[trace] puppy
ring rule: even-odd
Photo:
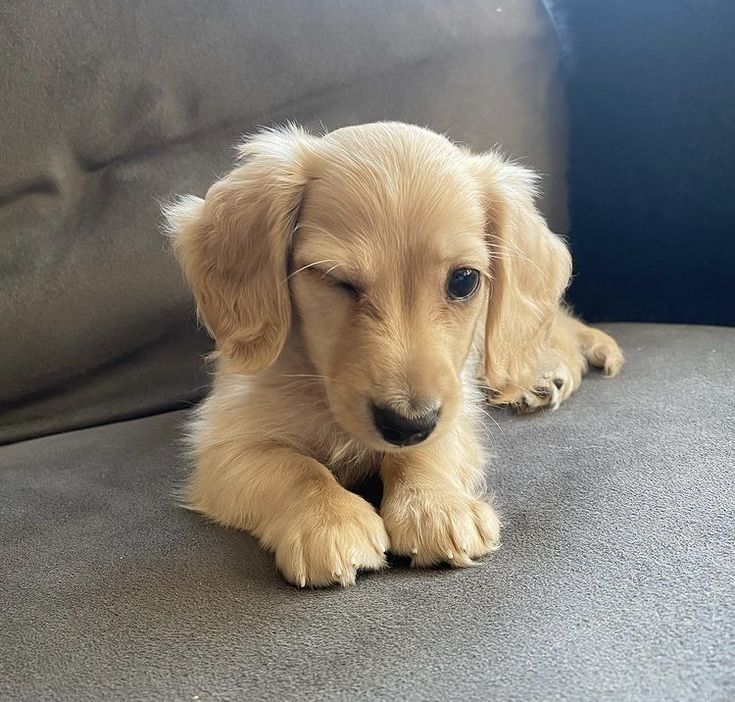
[[[196,467],[186,488],[187,505],[220,523],[248,531],[273,554],[286,580],[300,586],[352,585],[358,571],[384,568],[386,550],[409,557],[416,567],[445,562],[461,568],[499,546],[499,519],[486,498],[483,470],[486,458],[480,440],[482,386],[494,404],[512,404],[525,411],[557,406],[578,387],[589,363],[616,375],[624,358],[611,337],[574,319],[560,304],[571,273],[571,258],[563,242],[549,230],[534,205],[535,175],[493,153],[476,155],[425,129],[398,123],[379,123],[345,128],[317,138],[295,127],[260,132],[240,146],[238,166],[200,198],[188,195],[166,210],[174,249],[195,296],[200,317],[216,342],[216,375],[210,397],[200,406],[190,432]],[[346,487],[368,473],[379,473],[384,489],[380,513]]]

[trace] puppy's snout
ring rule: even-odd
[[[425,440],[433,431],[437,424],[441,409],[435,409],[415,417],[409,417],[388,407],[383,407],[373,404],[372,410],[374,423],[384,440],[394,445],[401,446],[412,446]]]

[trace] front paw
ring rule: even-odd
[[[333,494],[311,498],[289,515],[286,522],[279,525],[279,533],[275,547],[276,563],[284,578],[291,583],[301,587],[321,587],[337,584],[346,586],[354,584],[358,570],[379,570],[386,566],[385,552],[389,549],[389,540],[382,520],[371,505],[358,496],[340,487]]]
[[[499,544],[500,523],[496,512],[487,502],[473,498],[457,490],[447,489],[440,490],[412,489],[404,485],[395,487],[391,494],[384,499],[381,514],[391,541],[391,551],[397,555],[410,556],[414,567],[425,567],[445,562],[455,567],[471,566],[474,560],[498,548]]]

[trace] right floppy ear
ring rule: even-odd
[[[255,373],[270,365],[278,356],[289,332],[291,313],[287,276],[288,258],[292,235],[308,178],[306,165],[318,139],[291,125],[283,129],[263,131],[246,140],[239,150],[239,165],[225,177],[210,187],[204,199],[186,195],[164,210],[177,258],[194,293],[200,318],[216,342],[216,356],[227,359],[238,372]]]
[[[497,403],[514,402],[523,390],[532,386],[538,377],[540,355],[548,345],[549,333],[571,275],[571,258],[565,243],[550,230],[535,205],[536,177],[532,172],[507,161],[496,153],[489,153],[471,157],[481,190],[487,216],[487,237],[491,260],[492,274],[485,332],[485,379]]]

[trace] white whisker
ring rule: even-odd
[[[324,260],[316,261],[305,265],[294,271],[286,277],[286,278],[282,283],[286,283],[287,281],[298,273],[318,265],[326,263],[335,263],[335,261],[331,259],[326,259]],[[338,262],[337,265],[341,265]]]

